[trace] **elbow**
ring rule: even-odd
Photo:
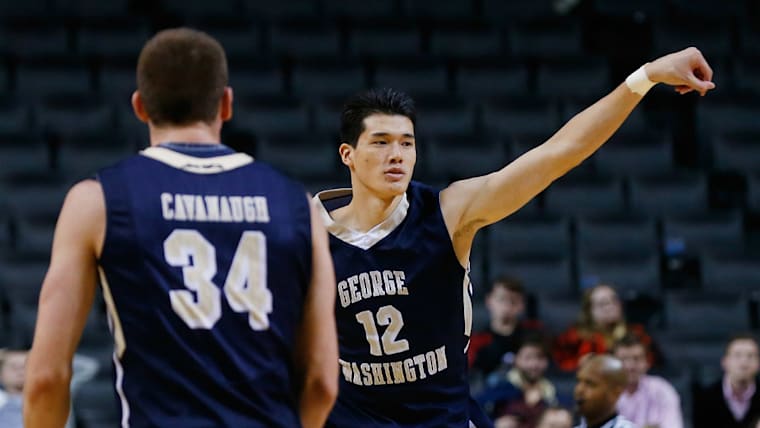
[[[337,398],[339,390],[337,372],[334,376],[330,376],[331,371],[328,371],[318,374],[306,380],[304,387],[304,395],[312,398],[324,405],[330,407],[332,406]]]
[[[323,397],[325,401],[332,405],[337,398],[339,389],[338,384],[338,379],[337,374],[334,376],[320,376],[319,380],[315,381],[313,386],[315,395],[316,393]]]
[[[24,386],[24,395],[25,407],[38,403],[49,397],[54,397],[67,392],[69,387],[72,374],[70,369],[65,369],[57,370],[50,368],[45,368],[36,370],[30,370],[27,374]]]

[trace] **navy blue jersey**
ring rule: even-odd
[[[336,272],[337,287],[336,318],[338,329],[341,373],[339,397],[327,423],[330,427],[467,427],[469,423],[469,394],[466,352],[469,339],[471,318],[470,285],[467,273],[456,257],[440,208],[438,191],[412,181],[403,200],[385,221],[366,233],[357,233],[333,221],[327,213],[350,202],[350,191],[333,191],[320,193],[322,216],[330,233],[330,244]]]
[[[121,427],[300,427],[292,371],[294,343],[311,274],[311,234],[309,206],[304,188],[270,167],[221,145],[186,145],[170,144],[148,149],[98,173],[106,202],[107,227],[100,263],[100,275],[115,343],[116,392],[121,403]]]

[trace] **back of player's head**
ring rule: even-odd
[[[414,126],[416,119],[416,109],[413,99],[406,93],[389,88],[372,89],[358,93],[350,98],[344,105],[341,116],[340,138],[342,142],[355,146],[364,129],[364,119],[374,114],[399,115],[409,118]]]
[[[146,43],[139,56],[137,70],[137,86],[146,112],[152,123],[158,126],[167,125],[185,125],[197,122],[212,123],[219,110],[219,104],[228,82],[228,71],[226,57],[222,46],[210,36],[202,32],[186,28],[178,28],[160,31]]]

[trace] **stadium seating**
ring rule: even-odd
[[[622,190],[622,183],[618,180],[599,177],[587,180],[573,180],[568,178],[561,179],[547,190],[544,199],[546,212],[568,216],[597,216],[621,213],[625,210],[624,196]]]
[[[633,178],[629,180],[630,190],[630,203],[633,210],[648,215],[703,213],[708,209],[707,179],[701,175],[674,175],[672,176]]]
[[[579,219],[576,223],[576,250],[579,257],[600,258],[604,256],[614,257],[623,259],[629,257],[639,258],[658,253],[659,240],[655,222],[647,217],[613,216],[614,217],[588,218]]]
[[[296,65],[292,73],[291,87],[293,93],[305,99],[322,98],[345,98],[367,86],[366,74],[361,64],[353,61],[323,61],[306,62]]]
[[[502,54],[502,39],[501,34],[496,28],[484,26],[482,23],[478,25],[464,25],[456,27],[437,28],[432,31],[430,43],[430,50],[433,55],[443,56],[457,59],[470,58],[497,57]]]

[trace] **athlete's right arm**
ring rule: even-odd
[[[311,213],[312,251],[312,271],[310,287],[307,293],[297,344],[296,362],[300,383],[300,412],[303,428],[322,427],[333,405],[338,393],[338,346],[334,311],[336,283],[332,260],[329,250],[326,230],[310,199]]]
[[[97,258],[105,230],[105,205],[100,184],[91,179],[79,183],[70,190],[65,200],[59,216],[53,241],[50,265],[41,290],[34,341],[27,361],[23,408],[25,428],[63,427],[66,422],[70,406],[69,386],[72,374],[72,360],[94,298],[96,283]]]

